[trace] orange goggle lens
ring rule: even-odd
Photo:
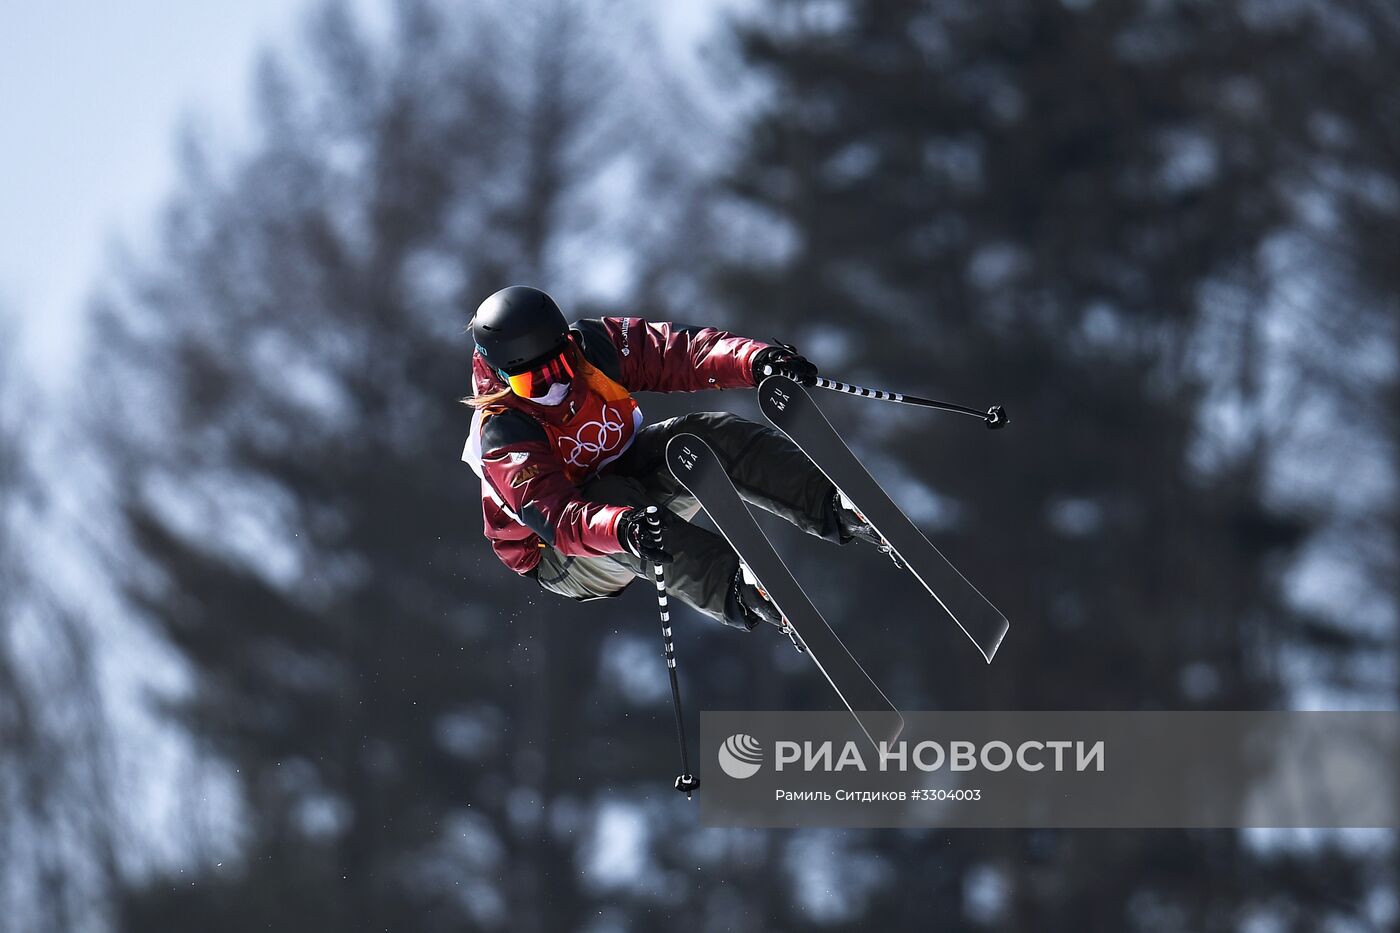
[[[567,351],[561,351],[558,355],[527,371],[514,375],[503,375],[515,395],[526,398],[536,398],[544,396],[554,384],[569,381],[573,378],[574,372],[568,360]]]

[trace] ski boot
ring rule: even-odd
[[[779,610],[747,565],[741,562],[733,578],[726,607],[726,617],[735,621],[742,627],[750,631],[765,623],[782,628],[785,622]]]
[[[793,628],[764,589],[747,565],[741,562],[735,575],[730,595],[731,617],[742,619],[744,627],[750,631],[764,623],[775,625],[792,643],[795,649],[805,653],[806,649]]]
[[[903,563],[892,547],[877,531],[849,498],[839,488],[834,490],[832,498],[833,507],[837,520],[842,543],[858,540],[871,544],[891,558],[897,568],[903,569]]]

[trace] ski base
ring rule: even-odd
[[[807,656],[811,658],[874,745],[893,742],[903,730],[903,718],[822,617],[784,563],[738,493],[717,455],[699,436],[682,433],[669,441],[666,451],[667,464],[678,481],[695,496],[719,530],[760,582],[796,634],[794,645],[805,646]]]
[[[793,380],[777,375],[766,378],[759,387],[759,404],[767,418],[804,451],[846,497],[850,499],[900,559],[981,651],[989,664],[1009,629],[1009,621],[936,549],[875,480],[842,439],[805,388]]]

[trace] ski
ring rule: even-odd
[[[766,417],[805,452],[866,518],[905,565],[977,646],[989,664],[1010,626],[1006,618],[937,550],[880,486],[847,446],[802,384],[776,374],[763,380],[759,389],[759,403]]]
[[[717,455],[702,439],[692,434],[679,434],[667,443],[666,460],[671,473],[698,501],[780,610],[816,665],[874,745],[895,740],[903,729],[903,718],[812,604],[742,500]]]

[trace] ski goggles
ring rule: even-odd
[[[517,396],[525,398],[537,398],[545,396],[553,385],[573,380],[574,370],[569,360],[569,344],[565,343],[558,351],[549,356],[540,358],[527,364],[525,370],[510,375],[503,370],[497,370],[498,375],[507,382],[512,392]]]

